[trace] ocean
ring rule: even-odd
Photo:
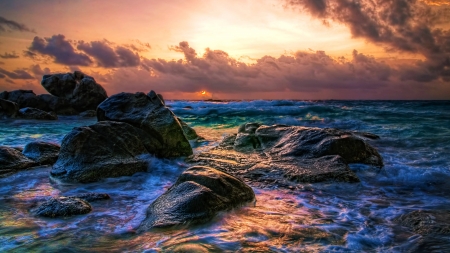
[[[183,246],[203,252],[450,252],[450,235],[431,237],[416,234],[394,222],[397,217],[415,210],[450,210],[450,101],[344,101],[336,100],[318,101],[270,100],[240,101],[168,101],[167,104],[173,112],[196,130],[206,141],[191,143],[196,154],[217,145],[226,135],[236,133],[240,124],[257,121],[266,125],[280,124],[362,131],[378,134],[381,139],[369,141],[383,156],[385,165],[382,169],[360,164],[349,165],[361,179],[361,183],[326,183],[302,184],[296,191],[274,188],[254,189],[256,196],[256,204],[219,214],[212,221],[202,225],[152,231],[138,235],[133,232],[145,217],[146,207],[174,183],[179,174],[189,166],[182,158],[172,160],[149,157],[149,172],[136,174],[130,177],[110,178],[97,183],[66,185],[60,185],[49,180],[50,167],[40,167],[22,171],[0,180],[0,252],[161,252],[174,251]],[[96,123],[96,118],[81,118],[77,116],[60,116],[57,121],[14,120],[0,120],[0,145],[23,147],[28,142],[38,140],[60,143],[64,136],[74,127]],[[86,192],[108,193],[112,199],[92,203],[93,209],[89,214],[57,219],[35,217],[31,211],[38,204],[53,196],[68,196]]]

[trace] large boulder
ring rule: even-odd
[[[260,125],[253,123],[248,123],[239,129],[234,145],[236,150],[263,150],[272,156],[281,157],[296,156],[294,157],[315,158],[330,155],[339,155],[348,163],[363,163],[383,167],[383,162],[381,155],[371,146],[366,142],[367,136],[376,137],[372,135],[362,134],[337,129],[325,128],[326,129],[318,128],[279,125],[267,126]]]
[[[146,217],[139,227],[139,231],[146,231],[152,228],[170,227],[175,225],[203,223],[213,218],[218,212],[232,209],[238,207],[255,200],[255,196],[253,190],[240,180],[230,175],[212,168],[200,166],[194,166],[182,173],[175,184],[166,192],[158,198],[148,207]]]
[[[27,107],[19,110],[18,115],[21,118],[27,119],[46,120],[57,120],[57,115],[53,113],[49,113],[35,108]]]
[[[164,106],[164,103],[156,93],[152,91],[147,96],[145,93],[139,92],[134,94],[130,93],[121,93],[113,95],[100,104],[97,109],[97,117],[99,121],[110,121],[125,122],[143,130],[148,134],[157,138],[162,145],[162,149],[156,151],[156,155],[160,157],[174,157],[192,155],[192,149],[176,116],[168,108]]]
[[[381,155],[367,141],[380,137],[369,133],[360,133],[326,128],[326,129],[279,125],[267,126],[256,123],[248,123],[239,127],[238,133],[227,137],[216,147],[188,158],[186,161],[197,165],[209,166],[219,169],[242,179],[253,186],[260,187],[269,187],[294,189],[300,184],[304,183],[331,182],[359,182],[357,175],[349,168],[348,163],[362,163],[380,167],[384,165]]]
[[[36,96],[38,97],[40,101],[47,105],[48,109],[45,111],[50,111],[54,112],[59,115],[73,115],[78,114],[78,110],[77,112],[70,104],[70,102],[67,98],[58,97],[48,94],[43,94]],[[40,109],[42,108],[37,108]]]
[[[36,163],[32,160],[24,156],[21,152],[14,148],[5,146],[0,146],[0,177],[8,175],[15,172],[19,170],[25,169],[36,165]]]
[[[65,136],[62,142],[59,156],[50,173],[52,178],[58,181],[69,182],[90,182],[97,181],[103,178],[109,177],[130,176],[137,172],[143,172],[147,171],[147,162],[143,156],[154,153],[161,148],[161,144],[158,139],[127,123],[107,121],[103,121],[93,125],[75,128]]]
[[[18,104],[14,102],[8,100],[2,99],[0,99],[0,119],[4,119],[13,118],[17,117],[19,108]]]
[[[79,198],[73,197],[53,197],[39,206],[35,210],[36,215],[40,216],[53,218],[56,217],[68,217],[68,216],[84,214],[89,213],[92,209],[91,205],[86,201]]]
[[[74,73],[44,75],[41,83],[44,88],[51,94],[58,97],[67,99],[72,107],[79,112],[90,110],[95,110],[98,105],[107,98],[107,94],[103,87],[96,82],[93,77],[88,76],[79,71],[75,71]]]
[[[34,141],[27,144],[25,146],[22,152],[26,157],[32,160],[41,165],[46,165],[55,163],[58,157],[60,146],[56,144],[38,141]]]
[[[0,97],[2,99],[8,100],[17,103],[20,109],[21,108],[30,107],[35,108],[46,111],[50,110],[47,104],[43,101],[31,90],[23,90],[19,89],[21,90],[16,90],[8,92],[9,91],[4,91]]]
[[[181,119],[177,117],[177,119],[179,122],[185,135],[188,140],[196,140],[200,138],[196,132],[195,130],[182,120]]]

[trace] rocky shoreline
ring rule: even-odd
[[[169,159],[183,156],[190,167],[183,172],[172,186],[148,207],[146,217],[136,231],[143,232],[158,228],[204,223],[212,219],[217,213],[231,210],[256,201],[252,186],[257,188],[294,190],[306,183],[358,183],[361,179],[347,166],[353,162],[383,168],[383,158],[370,143],[380,138],[372,133],[344,131],[337,129],[276,125],[268,126],[252,122],[241,125],[237,133],[224,138],[219,145],[207,151],[194,155],[189,140],[201,140],[195,131],[173,113],[165,104],[164,98],[155,92],[121,93],[108,97],[105,91],[94,79],[79,72],[72,73],[43,76],[42,84],[52,95],[36,95],[31,91],[20,90],[0,93],[0,118],[24,118],[48,120],[56,120],[58,114],[72,114],[97,117],[98,122],[92,125],[75,128],[65,136],[60,146],[52,143],[36,142],[29,143],[22,150],[12,147],[0,146],[0,177],[7,177],[18,171],[42,165],[51,165],[50,178],[57,183],[79,184],[100,181],[104,178],[130,176],[138,172],[151,172],[152,168],[148,161],[149,156]],[[92,193],[85,196],[53,197],[30,211],[36,216],[57,217],[91,212],[90,201],[110,198],[106,193],[99,197]],[[414,211],[395,220],[399,225],[407,227],[414,233],[425,234],[447,234],[449,225],[442,214],[438,215],[440,226],[430,221],[432,214]]]

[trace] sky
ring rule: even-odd
[[[450,0],[192,0],[188,1],[176,0],[167,1],[153,0],[72,0],[0,0],[0,90],[32,89],[37,95],[47,93],[39,82],[45,74],[73,72],[79,70],[93,77],[111,95],[121,92],[146,92],[154,90],[169,99],[306,99],[450,99]]]

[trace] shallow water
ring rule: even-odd
[[[75,252],[159,252],[172,251],[182,246],[214,252],[444,252],[450,252],[450,238],[440,237],[433,242],[396,225],[393,220],[400,215],[415,210],[450,210],[450,105],[450,101],[239,101],[217,102],[195,101],[167,101],[174,113],[196,129],[208,141],[201,143],[192,143],[197,153],[216,145],[224,135],[235,132],[240,124],[254,121],[266,124],[282,124],[337,128],[370,132],[379,135],[382,139],[370,142],[381,152],[386,166],[381,169],[356,164],[351,166],[361,179],[361,183],[352,184],[342,183],[300,184],[296,190],[266,189],[253,188],[256,194],[256,203],[219,215],[212,221],[204,225],[152,231],[139,235],[133,232],[144,218],[147,206],[168,188],[188,165],[181,160],[164,160],[148,157],[150,161],[148,173],[138,173],[130,177],[112,178],[95,183],[76,185],[61,185],[50,182],[48,177],[49,167],[42,167],[20,172],[7,178],[0,179],[0,251],[25,252],[50,252],[54,251]],[[32,140],[59,142],[73,127],[92,124],[97,120],[74,117],[60,117],[59,121],[44,121],[20,120],[0,122],[0,145],[21,146]],[[34,207],[51,196],[68,196],[86,192],[110,193],[111,199],[92,203],[93,211],[89,214],[60,219],[39,218],[31,214]]]

